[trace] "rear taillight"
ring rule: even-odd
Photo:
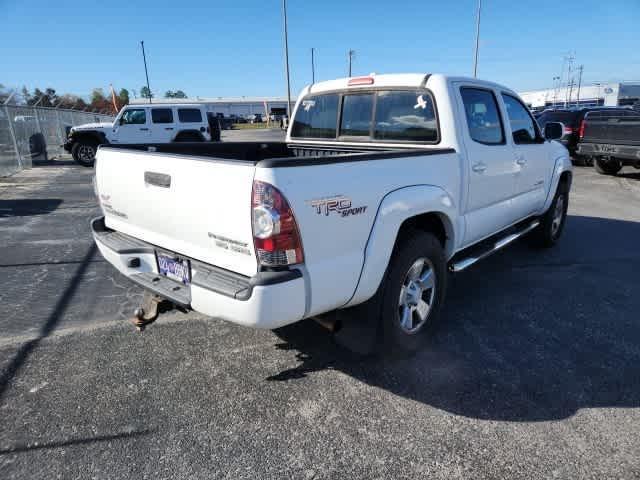
[[[565,126],[564,127],[564,134],[566,134],[568,135],[573,133],[573,129],[571,127]]]
[[[285,197],[273,186],[266,182],[254,181],[252,195],[252,215],[254,246],[259,263],[263,266],[285,266],[304,262],[303,250],[298,228],[292,211]]]
[[[579,131],[579,137],[581,140],[584,136],[585,126],[585,120],[583,119],[580,124]]]

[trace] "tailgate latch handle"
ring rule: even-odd
[[[171,184],[171,176],[166,174],[155,172],[146,171],[144,174],[144,178],[145,184],[152,185],[164,188],[169,188]]]

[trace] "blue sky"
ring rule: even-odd
[[[0,0],[0,83],[11,86],[54,87],[60,93],[88,94],[93,87],[124,87],[138,91],[145,82],[139,40],[145,40],[152,92],[162,94],[169,89],[182,89],[191,96],[284,95],[286,91],[283,66],[280,0],[126,1]],[[467,75],[472,74],[476,0],[419,1],[331,0],[288,0],[290,59],[293,96],[311,80],[310,47],[316,47],[316,78],[321,80],[345,76],[347,69],[346,51],[355,49],[354,74],[405,72],[437,72]],[[583,81],[640,80],[640,0],[523,1],[513,0],[483,0],[479,77],[497,81],[518,90],[552,86],[552,77],[559,74],[563,55],[575,50],[576,64],[584,64]]]

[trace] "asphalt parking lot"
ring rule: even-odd
[[[442,327],[430,348],[409,359],[390,362],[360,357],[342,349],[312,320],[274,332],[252,330],[195,314],[168,313],[140,335],[128,321],[142,293],[107,264],[93,246],[87,222],[99,213],[90,184],[92,171],[60,159],[0,181],[0,424],[0,478],[207,478],[350,478],[422,478],[435,479],[500,478],[639,478],[640,472],[640,280],[640,171],[626,167],[618,177],[599,176],[590,168],[576,167],[566,229],[558,246],[550,251],[535,251],[522,241],[451,279]],[[280,138],[280,131],[254,133],[224,132],[224,139]]]

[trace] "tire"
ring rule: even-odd
[[[540,219],[540,224],[532,233],[531,239],[534,246],[541,248],[550,248],[556,244],[561,235],[565,225],[569,198],[569,192],[566,184],[560,183],[550,207]]]
[[[603,157],[599,157],[594,160],[595,169],[599,174],[610,175],[614,175],[618,173],[622,168],[622,163],[618,160],[612,157],[608,158]]]
[[[379,343],[379,352],[389,356],[406,356],[416,352],[426,344],[436,331],[440,310],[445,298],[447,275],[445,255],[441,244],[433,234],[417,230],[408,232],[401,238],[394,249],[383,283],[376,295],[380,295],[378,306],[381,337]]]
[[[97,143],[89,140],[81,140],[74,144],[71,151],[73,159],[79,164],[86,167],[92,167],[95,162],[95,155],[97,151]]]

